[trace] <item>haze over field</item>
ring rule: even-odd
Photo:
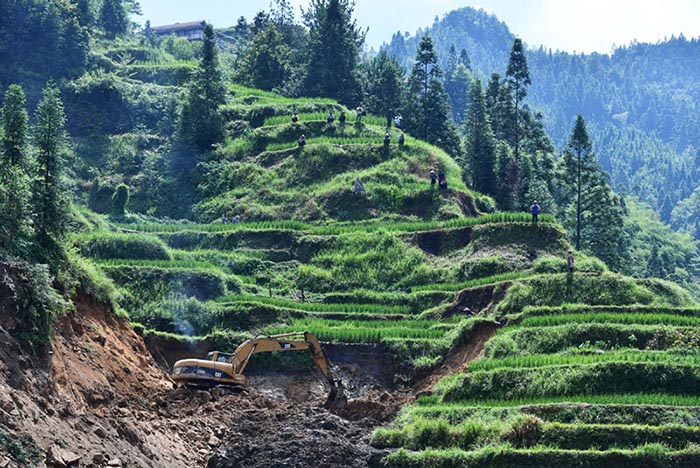
[[[614,45],[626,45],[635,40],[653,43],[681,33],[687,37],[700,36],[700,3],[692,0],[671,0],[662,2],[657,0],[592,0],[584,2],[545,0],[397,0],[390,2],[378,2],[371,0],[356,0],[355,16],[360,26],[369,28],[367,39],[368,46],[377,48],[398,30],[413,32],[419,28],[430,26],[435,17],[465,6],[482,8],[507,23],[512,32],[523,39],[530,46],[544,45],[549,48],[567,51],[608,53]],[[232,2],[225,0],[211,0],[195,3],[185,0],[142,0],[143,22],[149,20],[155,25],[204,19],[219,27],[232,26],[240,15],[250,19],[257,12],[269,7],[269,0],[253,0],[245,2]],[[308,6],[308,0],[290,0],[299,16],[299,8]]]

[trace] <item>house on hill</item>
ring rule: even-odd
[[[191,41],[194,40],[203,40],[203,34],[206,23],[205,21],[194,21],[196,22],[178,23],[168,25],[158,26],[152,28],[153,33],[158,36],[168,36],[173,34],[179,37],[185,38]]]

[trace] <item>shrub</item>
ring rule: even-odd
[[[524,415],[511,422],[501,435],[502,439],[517,448],[527,448],[532,447],[538,444],[542,433],[542,422],[539,418],[529,415]]]
[[[129,189],[126,184],[120,183],[116,188],[114,193],[112,197],[112,214],[118,216],[122,216],[126,213],[126,209],[129,199]]]

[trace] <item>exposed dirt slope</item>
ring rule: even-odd
[[[10,333],[16,308],[10,293],[3,291],[0,319],[0,466],[96,466],[162,467],[239,466],[246,459],[245,466],[304,466],[313,461],[322,466],[366,466],[380,453],[367,445],[371,428],[395,414],[397,404],[375,379],[359,379],[356,369],[346,367],[344,371],[353,382],[350,389],[354,395],[363,394],[363,400],[351,400],[344,418],[320,408],[327,394],[320,374],[305,372],[250,377],[249,391],[238,394],[222,394],[221,390],[193,391],[186,388],[174,388],[165,371],[156,365],[142,338],[134,332],[126,321],[114,315],[110,308],[82,296],[76,301],[74,313],[60,317],[50,354],[43,359],[33,359],[23,351]],[[356,460],[356,465],[348,465],[348,460]]]

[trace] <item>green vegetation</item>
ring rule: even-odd
[[[494,310],[505,314],[506,326],[486,343],[484,359],[470,363],[467,373],[447,375],[433,388],[433,395],[419,399],[415,405],[406,407],[389,427],[376,430],[371,443],[379,448],[399,449],[383,460],[389,466],[459,466],[465,462],[479,466],[528,466],[529,462],[559,466],[603,466],[609,462],[617,466],[636,466],[640,463],[681,464],[695,460],[698,434],[700,356],[697,351],[700,309],[685,294],[666,289],[667,294],[658,295],[642,283],[601,271],[595,274],[534,274],[515,278]]]
[[[37,355],[48,350],[54,316],[70,308],[70,299],[85,293],[112,304],[146,334],[187,342],[206,339],[225,350],[254,334],[308,330],[327,342],[353,344],[388,353],[400,373],[393,377],[398,386],[431,372],[450,352],[481,351],[479,341],[499,329],[485,344],[483,359],[446,378],[372,438],[376,446],[391,449],[384,466],[582,466],[697,465],[700,436],[700,310],[690,293],[666,279],[695,291],[699,269],[697,241],[663,227],[660,218],[697,235],[683,217],[695,210],[689,190],[696,174],[692,151],[663,171],[687,171],[682,187],[662,193],[647,177],[622,177],[624,183],[646,187],[640,199],[665,207],[658,220],[641,201],[617,197],[592,149],[596,143],[609,144],[612,135],[589,137],[583,115],[576,118],[567,147],[559,155],[544,126],[556,120],[562,142],[572,122],[557,112],[543,115],[526,101],[544,78],[530,71],[541,53],[524,51],[522,42],[505,34],[496,43],[505,53],[491,62],[478,47],[460,53],[454,48],[441,59],[444,37],[420,37],[410,74],[386,53],[362,60],[363,30],[352,20],[353,1],[313,1],[301,24],[295,23],[287,2],[221,33],[225,48],[219,50],[211,24],[202,43],[130,31],[122,1],[102,1],[98,21],[94,2],[52,6],[45,0],[29,0],[0,14],[11,24],[23,24],[21,13],[37,8],[50,31],[33,14],[24,19],[37,32],[24,40],[0,24],[1,50],[13,63],[0,71],[3,94],[0,182],[0,267],[7,270],[0,287],[19,291],[20,315],[12,334]],[[570,237],[576,247],[574,272],[566,271]],[[431,186],[430,170],[446,175],[447,187]],[[544,210],[535,224],[528,210],[535,199]],[[0,433],[0,442],[16,458],[11,439]],[[403,114],[405,130],[391,123],[396,114]],[[497,27],[484,17],[479,28]],[[44,83],[52,75],[62,88]],[[503,76],[491,71],[508,63]],[[464,141],[455,122],[463,122]],[[25,109],[38,108],[32,119]]]

